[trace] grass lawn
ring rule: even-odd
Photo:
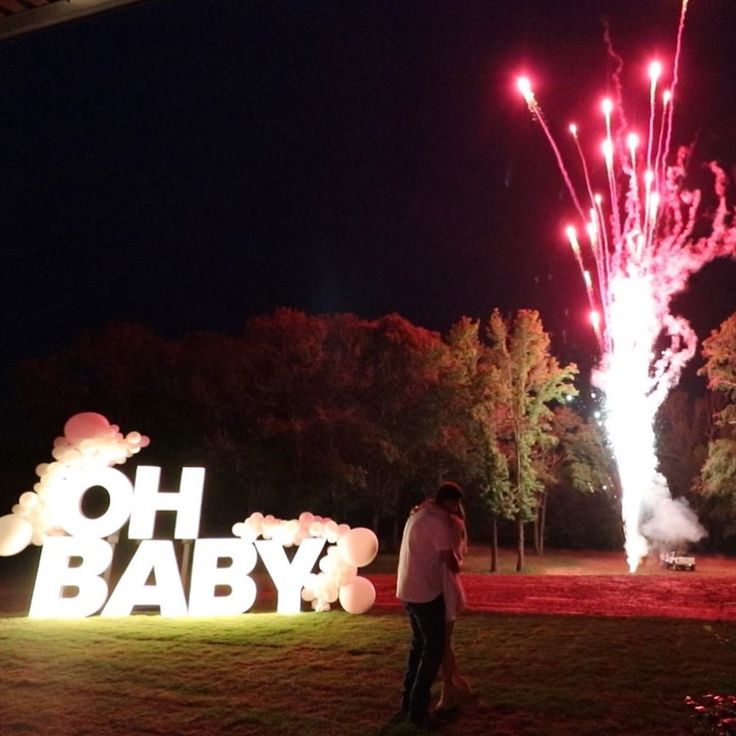
[[[328,736],[403,735],[411,730],[386,727],[397,706],[409,635],[406,617],[393,598],[395,557],[383,554],[366,572],[373,575],[384,602],[366,616],[349,616],[341,611],[286,617],[273,614],[274,602],[266,587],[252,614],[220,619],[168,619],[142,614],[119,620],[94,617],[78,621],[36,621],[25,619],[35,574],[33,558],[0,559],[0,736],[119,736],[123,734],[168,736],[263,735]],[[456,628],[456,647],[460,665],[473,687],[476,697],[439,733],[508,736],[681,736],[736,733],[706,728],[694,720],[694,709],[684,701],[688,695],[700,703],[706,694],[736,695],[736,563],[724,558],[698,558],[698,573],[666,573],[653,562],[634,576],[624,574],[623,553],[550,552],[543,558],[529,557],[526,575],[513,574],[514,552],[502,551],[501,575],[488,577],[488,549],[478,546],[468,557],[466,587],[476,610],[463,615]],[[552,615],[555,610],[584,615]],[[696,613],[709,603],[708,615]]]
[[[222,619],[168,619],[143,615],[117,620],[96,617],[73,622],[34,621],[19,617],[0,619],[0,732],[4,736],[118,736],[122,734],[156,734],[160,736],[197,736],[262,734],[311,736],[379,734],[395,711],[408,639],[408,624],[400,611],[353,616],[336,611],[288,617],[263,612]],[[699,732],[684,697],[736,692],[734,667],[735,623],[635,618],[603,618],[475,613],[464,615],[457,625],[457,657],[477,696],[451,723],[445,724],[439,733],[554,736],[609,735],[686,736]],[[386,733],[408,733],[403,728]]]

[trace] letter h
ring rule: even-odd
[[[205,469],[197,467],[183,468],[182,472],[179,492],[159,492],[161,468],[153,466],[139,466],[136,473],[134,488],[133,505],[129,526],[129,539],[152,539],[154,531],[155,519],[157,511],[176,511],[175,535],[175,539],[194,539],[198,537],[204,481]]]

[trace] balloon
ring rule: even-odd
[[[341,586],[345,585],[352,581],[357,575],[357,567],[348,565],[341,569],[340,573],[340,577],[339,581]]]
[[[11,556],[20,552],[30,544],[33,536],[33,527],[27,520],[15,514],[11,514],[0,517],[0,556]]]
[[[310,525],[314,522],[314,515],[307,511],[301,513],[298,520],[300,524],[308,529]]]
[[[38,496],[36,493],[29,491],[22,493],[19,499],[19,506],[30,509],[36,506],[38,502]]]
[[[333,568],[333,564],[332,559],[328,556],[323,556],[319,561],[318,566],[319,570],[329,574]]]
[[[378,552],[378,540],[374,532],[366,528],[361,527],[353,529],[341,536],[338,540],[337,545],[344,560],[350,564],[358,567],[362,567],[371,563],[375,558]]]
[[[372,582],[366,578],[358,576],[349,583],[340,588],[339,597],[339,601],[344,610],[351,614],[361,614],[367,612],[375,602],[376,592]]]
[[[86,439],[99,437],[108,433],[110,429],[110,425],[107,419],[103,415],[92,412],[84,412],[75,415],[68,419],[64,427],[64,434],[67,440],[71,442],[76,442]]]

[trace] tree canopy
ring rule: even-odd
[[[600,480],[587,465],[600,449],[584,418],[574,414],[565,399],[574,395],[575,366],[560,366],[550,351],[550,341],[536,312],[525,309],[506,319],[495,311],[486,324],[463,317],[444,335],[414,325],[398,314],[367,321],[350,314],[314,315],[286,308],[248,320],[238,334],[191,333],[177,339],[164,338],[139,325],[114,324],[84,335],[59,352],[21,365],[13,405],[5,414],[6,425],[23,426],[23,432],[2,447],[4,472],[24,465],[2,489],[8,505],[34,482],[32,469],[48,458],[52,442],[69,416],[81,411],[99,411],[126,430],[138,429],[153,439],[139,461],[164,467],[164,481],[174,485],[181,465],[204,465],[208,471],[203,516],[203,533],[224,532],[236,521],[257,510],[285,517],[307,510],[374,528],[386,543],[396,542],[409,509],[449,477],[464,485],[472,511],[470,529],[485,535],[487,514],[522,525],[534,517],[547,489],[562,485],[587,491]]]

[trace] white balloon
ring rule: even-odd
[[[125,439],[130,443],[134,445],[139,445],[142,439],[142,435],[136,431],[130,431],[127,435]]]
[[[342,567],[340,571],[340,577],[339,581],[341,586],[344,586],[356,578],[357,574],[357,566],[347,565]]]
[[[371,563],[375,558],[378,552],[378,539],[372,530],[362,527],[351,530],[338,539],[337,546],[340,551],[341,555],[346,562],[357,567],[362,567]]]
[[[352,614],[362,614],[366,612],[371,608],[375,601],[376,593],[375,589],[371,581],[366,578],[358,576],[349,583],[340,588],[339,597],[339,602],[345,611]]]
[[[337,585],[331,582],[325,589],[325,600],[329,603],[333,603],[337,601],[339,596],[339,590]]]
[[[31,542],[33,535],[33,527],[27,520],[16,514],[11,514],[0,517],[0,556],[11,556],[17,554],[27,547]]]
[[[334,566],[332,560],[329,556],[323,556],[319,561],[318,566],[319,570],[325,573],[331,572]]]
[[[39,500],[37,494],[31,491],[27,491],[22,494],[19,498],[19,502],[20,506],[30,509],[36,506]]]

